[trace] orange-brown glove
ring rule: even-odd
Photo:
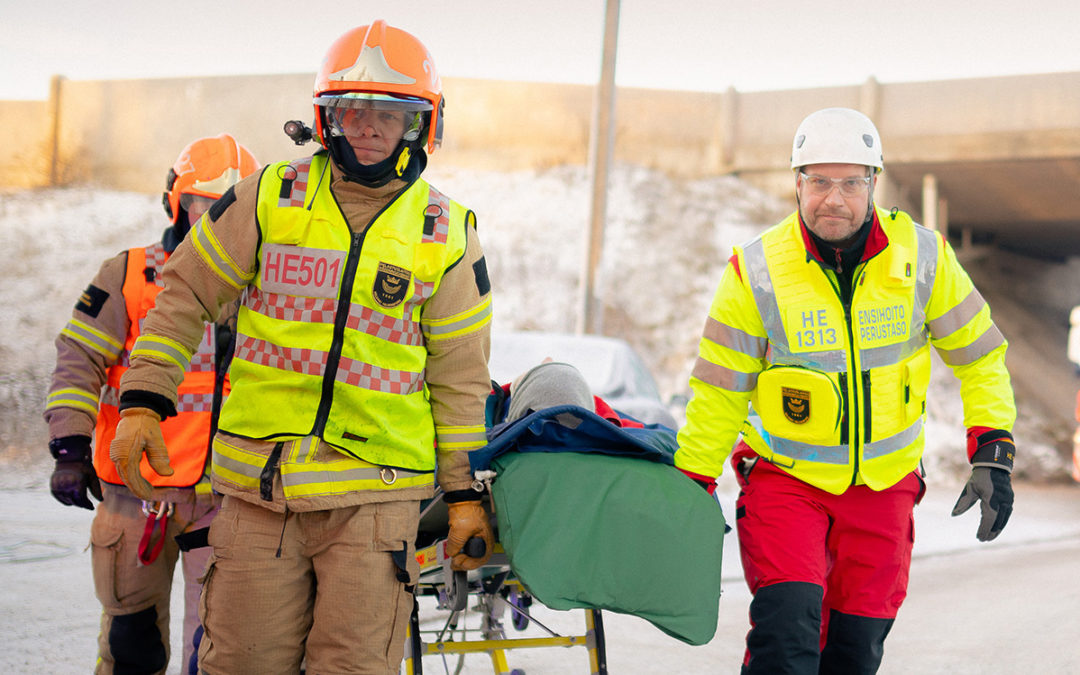
[[[138,497],[145,500],[151,499],[153,488],[149,482],[140,474],[140,464],[144,449],[152,469],[158,474],[164,476],[172,475],[174,471],[170,465],[160,426],[160,416],[149,408],[134,407],[120,411],[121,419],[117,426],[115,436],[110,446],[109,455],[125,485]]]
[[[478,500],[448,503],[450,529],[445,546],[445,553],[452,558],[451,565],[452,570],[474,570],[485,564],[491,556],[494,544],[494,537],[487,512]],[[475,536],[482,539],[485,545],[484,555],[479,558],[471,558],[462,550],[468,540]]]

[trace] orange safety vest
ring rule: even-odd
[[[207,324],[204,337],[177,392],[177,415],[162,421],[161,428],[174,474],[162,477],[150,469],[146,456],[142,458],[142,475],[155,487],[192,487],[203,478],[209,458],[216,374],[215,365],[216,343],[215,324]],[[143,319],[153,306],[157,295],[163,288],[162,269],[169,256],[161,242],[144,248],[133,248],[128,251],[126,274],[122,290],[125,300],[129,321],[128,335],[118,363],[109,368],[99,407],[95,435],[94,466],[100,480],[117,485],[124,484],[108,454],[119,418],[119,401],[120,381],[129,364],[129,355],[140,333]],[[228,393],[228,383],[225,379],[222,395]]]

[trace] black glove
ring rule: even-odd
[[[50,451],[57,463],[50,480],[51,494],[62,504],[94,510],[93,504],[87,496],[87,489],[99,502],[103,500],[100,482],[93,467],[89,436],[75,435],[52,440],[49,444]]]
[[[978,448],[972,457],[972,473],[952,511],[953,517],[961,514],[980,501],[981,519],[977,534],[978,541],[990,541],[997,537],[1006,525],[1013,509],[1014,495],[1011,483],[1011,474],[1015,449],[1011,434],[1003,431],[993,431],[982,434],[978,440]]]

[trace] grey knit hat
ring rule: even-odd
[[[518,378],[511,384],[509,405],[506,421],[511,422],[527,415],[531,412],[550,407],[565,405],[576,405],[591,411],[595,408],[592,392],[579,370],[571,364],[560,362],[548,361],[534,367]],[[561,415],[556,419],[572,428],[577,427],[578,421],[574,416]]]

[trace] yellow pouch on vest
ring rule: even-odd
[[[753,408],[759,414],[765,430],[772,435],[804,443],[834,445],[838,440],[838,433],[841,416],[841,395],[836,383],[824,373],[800,367],[786,366],[774,366],[761,373],[752,396]]]
[[[903,405],[905,424],[911,424],[924,413],[931,372],[931,361],[929,347],[925,347],[903,365]]]

